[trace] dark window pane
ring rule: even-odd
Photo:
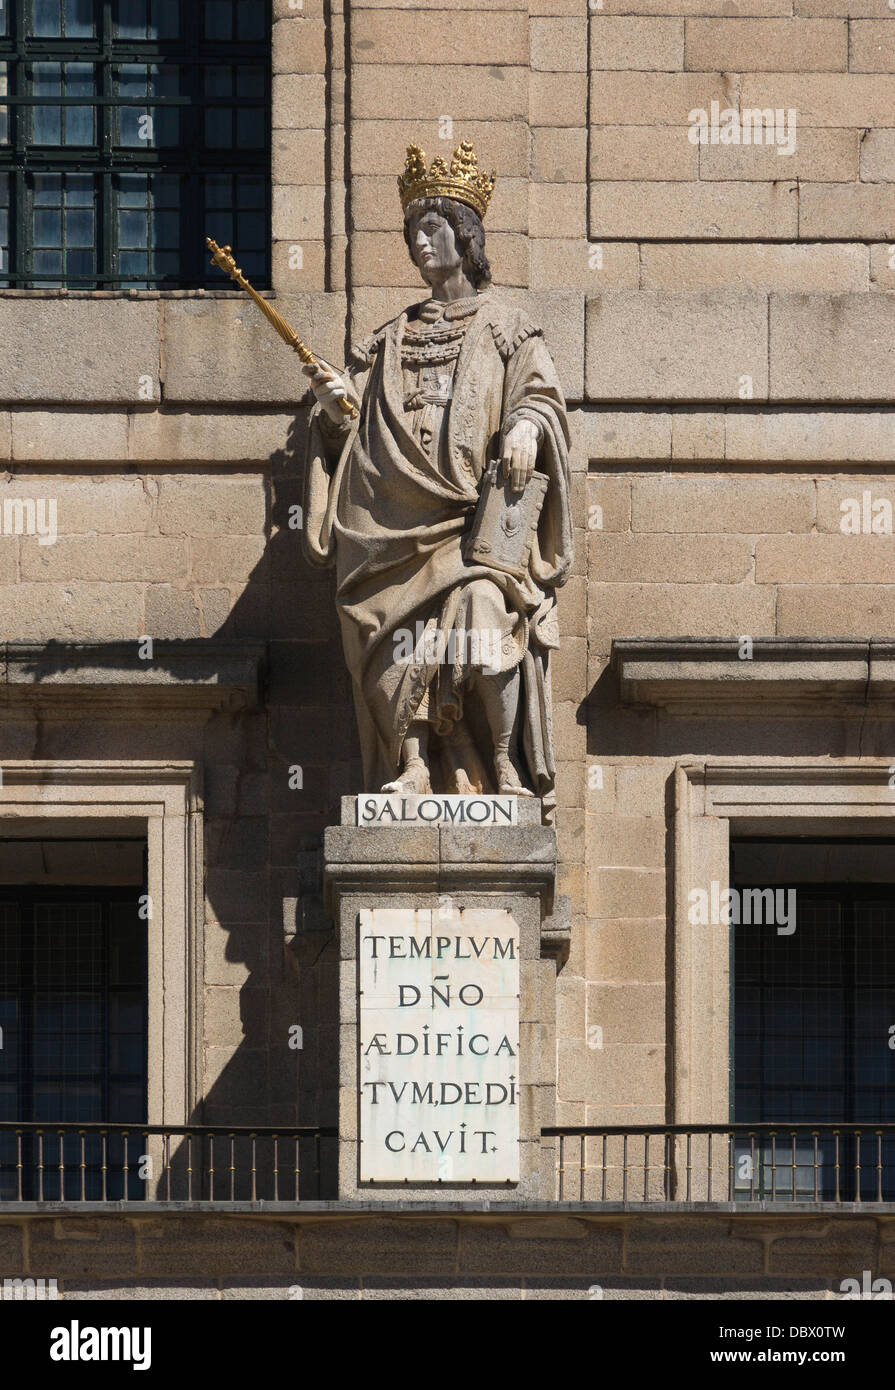
[[[238,200],[238,205],[243,208],[263,208],[265,204],[265,183],[261,179],[250,176],[241,176],[237,178]]]
[[[119,204],[123,207],[145,207],[147,202],[149,177],[145,175],[120,175],[118,179],[119,195]]]
[[[204,79],[206,96],[213,97],[229,97],[233,95],[233,69],[229,66],[212,65],[205,69]]]
[[[121,252],[120,263],[122,276],[130,277],[147,275],[148,257],[146,252],[128,251]]]
[[[264,4],[257,0],[237,0],[237,37],[241,40],[247,42],[264,40],[265,17]]]
[[[260,110],[240,110],[237,114],[237,148],[244,149],[263,148],[265,141],[265,126],[266,118],[265,113]]]
[[[245,275],[256,283],[265,272],[266,264],[266,253],[261,250],[256,251],[248,250],[240,253],[240,265]]]
[[[91,38],[95,32],[94,23],[94,0],[65,0],[64,13],[65,35],[66,39]]]
[[[148,234],[148,217],[147,212],[123,211],[120,216],[120,244],[123,248],[146,247]]]
[[[62,112],[60,107],[35,107],[33,111],[34,130],[33,139],[34,144],[40,146],[60,145],[62,141]]]
[[[75,207],[92,206],[94,199],[94,176],[87,174],[66,174],[65,179],[64,200],[67,207]]]
[[[240,255],[251,249],[259,249],[263,247],[265,234],[265,223],[262,214],[255,212],[246,212],[240,211],[237,215],[237,245],[240,249]]]
[[[161,64],[150,67],[150,89],[153,96],[165,98],[176,97],[180,92],[180,70],[178,66],[173,64]]]
[[[124,38],[139,39],[147,37],[148,14],[148,0],[118,0],[118,16],[116,31],[119,36]]]
[[[71,250],[66,253],[66,270],[68,275],[75,277],[83,277],[94,278],[96,273],[95,250],[91,247],[83,250]]]
[[[154,38],[166,39],[179,37],[180,31],[180,13],[182,0],[152,0],[151,12],[152,19],[149,37]],[[193,0],[183,0],[183,3],[193,3]]]
[[[153,202],[156,207],[174,208],[179,207],[181,198],[180,179],[176,176],[156,174],[152,176],[152,188]]]
[[[205,36],[207,40],[227,41],[233,38],[233,9],[232,0],[205,0]]]
[[[95,236],[92,210],[81,209],[66,212],[65,223],[65,238],[67,247],[89,248],[93,246]]]
[[[60,0],[33,0],[33,35],[40,37],[56,37],[61,35],[62,29],[62,12]]]
[[[207,208],[232,208],[233,182],[231,177],[227,175],[212,175],[205,178],[205,199]]]
[[[62,245],[61,224],[61,211],[36,211],[34,218],[34,245],[38,247],[58,247]]]
[[[35,175],[33,179],[34,201],[35,205],[46,205],[59,206],[62,195],[62,174],[47,174],[45,175]]]
[[[178,109],[170,108],[154,107],[154,134],[156,147],[163,149],[178,146],[181,142],[181,113]]]
[[[140,1087],[119,1082],[115,1082],[110,1085],[109,1101],[119,1123],[139,1123],[144,1121],[145,1111],[145,1102]],[[142,1187],[132,1170],[131,1175],[131,1189],[129,1195],[132,1199],[143,1195]],[[133,1153],[133,1147],[129,1152]]]
[[[180,266],[179,254],[172,252],[155,252],[151,258],[154,276],[167,278],[177,276]]]
[[[266,80],[264,70],[259,67],[244,67],[237,68],[237,89],[238,95],[247,99],[260,100],[264,98],[266,89]]]
[[[148,70],[145,64],[119,64],[115,70],[116,81],[115,88],[117,96],[127,99],[142,98],[147,94],[148,86]]]
[[[59,96],[61,92],[62,72],[62,65],[58,63],[44,62],[34,64],[32,69],[33,85],[33,95],[40,97]]]
[[[177,38],[180,32],[180,0],[116,0],[114,30],[116,36],[125,39],[149,40]]]
[[[90,63],[83,63],[69,62],[64,65],[65,94],[70,97],[79,97],[92,96],[94,92],[94,65]]]
[[[158,248],[172,249],[177,247],[179,239],[180,225],[180,215],[174,211],[157,210],[152,215],[152,245]]]
[[[229,108],[211,108],[206,111],[205,122],[205,143],[210,149],[233,147],[233,114]]]
[[[73,146],[89,146],[95,144],[95,115],[94,108],[85,106],[69,108],[66,112],[65,133],[65,144]]]

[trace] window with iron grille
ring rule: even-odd
[[[865,1143],[863,1162],[847,1126],[895,1123],[895,1059],[890,1030],[895,1020],[895,883],[835,881],[836,871],[870,875],[868,862],[890,871],[892,846],[887,840],[875,850],[872,842],[759,843],[745,840],[732,842],[732,882],[738,890],[790,895],[779,900],[791,917],[783,932],[763,917],[735,923],[732,929],[733,1012],[732,1017],[733,1119],[757,1125],[751,1153],[765,1171],[770,1163],[770,1135],[777,1126],[780,1147],[774,1184],[777,1195],[788,1196],[813,1196],[816,1162],[820,1163],[817,1188],[820,1197],[873,1200],[878,1183],[886,1201],[895,1198],[895,1140],[890,1136]],[[838,1149],[827,1133],[816,1143],[808,1132],[798,1137],[790,1157],[786,1122],[842,1126]],[[765,1197],[770,1179],[758,1171],[740,1186]],[[773,863],[772,848],[777,852],[776,871],[760,880],[750,868],[759,851],[764,868]],[[818,881],[802,881],[796,863],[803,868],[813,858]]]
[[[104,1149],[100,1136],[53,1132],[53,1122],[145,1123],[147,1100],[147,922],[140,916],[139,888],[24,887],[0,887],[0,1119],[47,1125],[39,1140],[30,1132],[21,1139],[7,1129],[0,1137],[0,1200],[14,1197],[21,1181],[26,1198],[37,1197],[36,1182],[41,1181],[44,1198],[59,1200],[63,1181],[74,1194],[84,1181],[86,1195],[124,1197],[122,1139],[110,1136]],[[128,1176],[128,1196],[140,1196],[142,1188],[135,1173]],[[109,1169],[103,1190],[102,1163]]]
[[[0,288],[132,289],[221,287],[220,274],[209,266],[204,235],[237,248],[241,267],[260,287],[269,287],[270,155],[270,0],[0,0]]]

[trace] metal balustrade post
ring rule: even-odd
[[[649,1198],[648,1188],[649,1168],[649,1143],[650,1137],[648,1132],[645,1136],[644,1175],[644,1202],[648,1204]]]
[[[861,1166],[860,1132],[856,1130],[855,1135],[856,1144],[855,1153],[855,1200],[856,1204],[860,1204],[862,1200],[861,1189]]]

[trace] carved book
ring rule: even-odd
[[[499,462],[492,462],[484,476],[482,490],[471,530],[466,542],[465,557],[468,562],[487,565],[522,579],[526,573],[531,549],[548,484],[547,476],[535,471],[522,493],[515,491],[502,480],[502,470]]]

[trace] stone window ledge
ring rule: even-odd
[[[195,288],[139,290],[130,288],[114,290],[95,290],[71,288],[35,288],[31,289],[7,288],[0,289],[0,299],[48,299],[97,301],[102,300],[135,300],[141,302],[155,300],[202,299],[211,300],[222,299],[245,300],[245,292],[240,289],[208,289],[201,287]],[[276,291],[267,289],[257,291],[265,299],[276,299]]]
[[[171,710],[184,711],[240,710],[257,707],[266,650],[264,644],[225,640],[192,641],[154,640],[151,659],[140,656],[141,644],[137,642],[58,642],[34,643],[15,641],[0,643],[0,707],[74,707],[82,717],[86,708]]]
[[[895,699],[895,639],[864,640],[823,638],[758,637],[751,639],[751,657],[740,656],[746,638],[672,638],[622,638],[613,640],[611,664],[618,678],[623,703],[659,707],[679,712],[723,708],[724,713],[760,704],[763,713],[775,706],[785,714],[815,712],[816,707],[863,710],[871,704]]]

